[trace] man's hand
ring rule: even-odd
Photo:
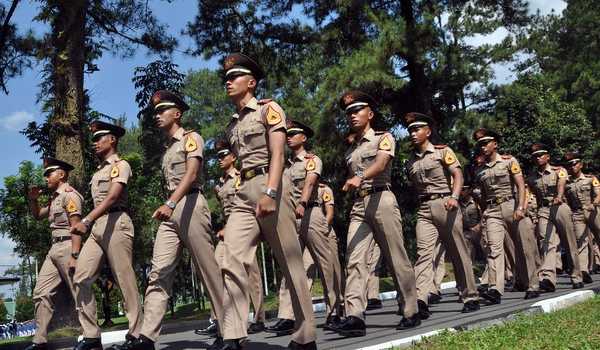
[[[256,207],[256,216],[259,218],[264,217],[274,212],[275,212],[276,207],[276,203],[274,199],[269,196],[265,194],[259,199],[259,200]]]
[[[296,208],[295,210],[296,218],[298,219],[302,219],[304,215],[305,211],[305,207],[299,204]]]
[[[74,274],[77,262],[77,260],[71,256],[68,263],[68,270],[70,275],[73,276]]]
[[[361,181],[362,183],[362,178],[358,177],[359,176],[355,176],[347,180],[341,190],[347,192],[355,189],[360,187]]]
[[[224,238],[224,229],[222,229],[217,232],[217,237],[219,240],[223,240]]]
[[[459,205],[457,200],[453,198],[449,198],[444,204],[445,209],[448,211],[454,210],[458,208]]]
[[[32,186],[29,190],[27,194],[28,199],[32,201],[33,201],[37,200],[40,196],[42,192],[42,191],[39,187],[35,186]]]
[[[153,218],[159,221],[164,221],[169,220],[173,212],[173,210],[167,206],[163,204],[153,213],[152,218]]]
[[[526,217],[523,210],[521,209],[516,209],[513,214],[513,218],[515,221],[519,221]]]
[[[70,229],[70,234],[81,235],[79,236],[86,234],[88,230],[88,227],[82,222],[78,222],[77,224],[73,225]]]

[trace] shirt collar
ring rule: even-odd
[[[62,184],[54,191],[54,193],[56,196],[65,192],[65,189],[69,186],[66,182]]]
[[[549,163],[545,166],[545,168],[540,172],[538,169],[538,174],[542,175],[551,173],[551,167]]]
[[[362,137],[360,141],[361,141],[364,139],[368,141],[372,141],[373,140],[375,136],[375,132],[373,128],[369,128],[364,134]]]
[[[185,131],[184,128],[180,127],[173,135],[171,138],[178,141],[182,139]]]
[[[258,100],[254,97],[252,97],[242,109],[242,111],[249,109],[253,111],[255,111],[259,109]],[[240,113],[237,113],[233,114],[232,118],[238,119],[240,117]]]
[[[112,164],[121,159],[117,153],[114,153],[103,161],[98,167],[99,168],[103,167],[106,164]]]
[[[240,172],[234,167],[228,171],[225,175],[226,179],[228,177],[233,178],[237,176],[239,176]]]
[[[305,157],[307,153],[306,150],[304,150],[299,153],[299,154],[294,157],[294,161],[299,160],[299,161],[304,160]]]
[[[415,154],[420,158],[424,156],[427,153],[431,153],[435,152],[435,147],[432,143],[428,141],[428,144],[424,152],[423,153],[419,153],[416,149],[415,152]]]
[[[493,156],[495,157],[488,162],[486,164],[487,167],[493,167],[499,160],[499,156],[497,153]]]

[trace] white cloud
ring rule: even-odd
[[[561,14],[564,9],[566,8],[567,4],[564,0],[529,0],[529,12],[534,15],[539,10],[542,15],[550,14],[553,9],[556,14]]]
[[[15,131],[19,131],[26,127],[29,122],[34,120],[33,114],[25,111],[17,111],[5,116],[0,117],[0,129],[2,130]]]
[[[7,265],[13,265],[17,264],[20,260],[16,254],[13,251],[15,244],[12,240],[7,237],[3,237],[0,233],[0,270]]]

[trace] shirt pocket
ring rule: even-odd
[[[105,194],[109,192],[108,191],[110,186],[110,179],[108,178],[104,178],[102,179],[98,179],[97,184],[98,192],[101,193]]]
[[[368,150],[362,153],[361,156],[361,165],[362,169],[366,169],[373,163],[375,159],[377,154],[377,149],[372,149],[374,150]]]
[[[182,176],[185,174],[186,170],[186,162],[184,158],[183,160],[173,161],[170,166],[172,176]]]
[[[494,184],[498,185],[503,184],[508,184],[510,183],[510,179],[508,169],[504,168],[499,168],[501,169],[495,169],[494,172],[493,180]]]
[[[242,138],[243,136],[244,147],[252,149],[260,148],[266,146],[266,134],[265,136],[266,131],[263,126],[257,125],[243,131]]]

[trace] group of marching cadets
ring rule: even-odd
[[[210,349],[243,349],[250,334],[264,331],[282,335],[292,334],[289,349],[316,349],[316,328],[310,291],[312,276],[308,272],[313,266],[321,277],[326,308],[325,329],[347,337],[366,335],[365,311],[379,307],[377,266],[386,265],[398,294],[400,317],[397,330],[415,328],[430,316],[429,304],[439,302],[445,259],[451,261],[464,314],[479,311],[481,299],[488,304],[500,304],[508,272],[514,276],[514,288],[523,291],[527,300],[555,290],[558,247],[563,247],[572,266],[571,278],[575,289],[592,280],[588,272],[593,262],[593,238],[600,240],[600,184],[597,178],[582,173],[582,159],[574,153],[565,154],[565,168],[549,164],[548,148],[536,142],[530,150],[537,166],[526,180],[516,157],[497,153],[501,137],[491,130],[479,129],[473,133],[478,155],[471,185],[465,187],[463,167],[451,147],[432,143],[435,121],[421,113],[408,113],[403,120],[413,147],[404,169],[418,197],[416,232],[417,259],[413,266],[404,244],[402,215],[391,185],[392,162],[397,144],[391,132],[374,130],[373,123],[379,115],[374,97],[355,89],[344,93],[338,102],[352,131],[345,137],[349,147],[344,156],[349,174],[341,190],[350,193],[353,201],[347,236],[345,270],[340,263],[336,235],[332,228],[335,201],[332,189],[323,180],[323,160],[307,150],[305,146],[314,133],[306,123],[288,119],[280,105],[273,101],[255,98],[257,84],[265,75],[263,69],[250,57],[237,53],[224,58],[225,90],[236,110],[225,131],[225,136],[215,144],[222,175],[215,192],[223,208],[224,226],[217,231],[218,244],[213,247],[213,228],[200,177],[204,160],[204,139],[196,132],[181,127],[182,116],[190,107],[177,94],[160,89],[150,97],[156,123],[169,139],[161,164],[169,197],[152,215],[161,222],[155,238],[151,270],[143,304],[139,297],[132,261],[134,229],[128,210],[127,183],[132,171],[127,162],[119,157],[117,147],[124,128],[98,121],[91,125],[94,150],[100,162],[90,184],[95,209],[84,215],[82,208],[83,197],[67,183],[72,166],[62,160],[46,158],[43,171],[52,196],[48,207],[38,206],[39,189],[33,187],[27,196],[33,216],[50,218],[53,245],[41,269],[34,293],[37,332],[29,349],[47,349],[47,328],[53,313],[52,295],[60,283],[66,282],[73,295],[84,336],[74,350],[102,349],[92,286],[106,259],[122,292],[129,329],[125,341],[112,349],[155,349],[182,249],[187,247],[210,300],[212,325],[195,332],[216,337]],[[267,241],[283,275],[279,292],[278,321],[266,327],[261,279],[255,252],[260,240]],[[483,282],[478,288],[472,266],[479,246],[487,259]],[[254,310],[254,321],[248,323],[251,304]],[[286,144],[291,156],[285,160]]]

